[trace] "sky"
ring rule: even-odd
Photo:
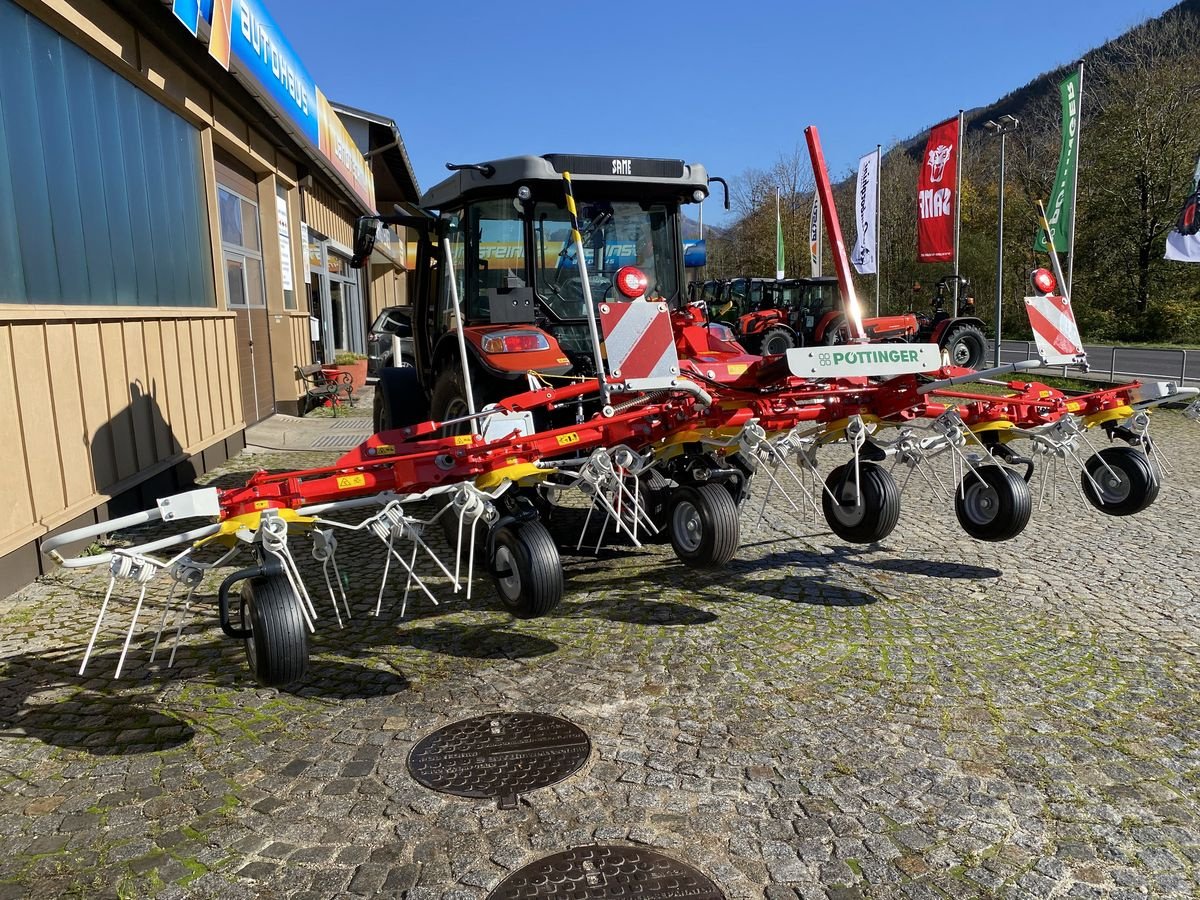
[[[1043,72],[1077,61],[1084,52],[1174,5],[1173,0],[889,0],[761,2],[542,2],[454,0],[443,2],[264,0],[321,91],[332,100],[388,116],[397,122],[423,191],[448,175],[443,164],[549,152],[678,158],[704,164],[710,174],[731,179],[752,168],[767,168],[782,154],[804,146],[804,127],[816,124],[832,177],[851,171],[859,156],[914,134],[958,112],[995,101]],[[714,198],[705,203],[705,220],[720,224],[726,215]]]

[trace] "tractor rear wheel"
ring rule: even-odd
[[[761,342],[760,355],[764,356],[774,356],[779,355],[796,346],[795,337],[789,328],[782,326],[776,326],[767,330],[763,335]]]
[[[850,334],[848,326],[845,319],[839,319],[830,323],[823,334],[821,342],[823,345],[830,346],[844,344],[849,342]]]
[[[563,569],[557,547],[549,532],[540,521],[533,519],[502,526],[493,534],[491,568],[498,592],[506,608],[517,618],[532,618],[547,614],[559,604],[564,590]]]
[[[955,495],[955,511],[959,522],[968,535],[979,540],[995,542],[1009,539],[1021,533],[1029,522],[1032,509],[1031,495],[1028,485],[1014,469],[998,465],[984,465],[967,472]]]
[[[667,529],[675,554],[686,565],[698,568],[715,568],[725,565],[734,557],[740,542],[739,509],[730,493],[722,484],[708,483],[696,487],[684,486],[673,491],[668,506]]]
[[[283,687],[299,681],[305,674],[308,659],[307,626],[300,605],[302,601],[284,574],[253,577],[243,582],[240,605],[242,626],[252,633],[243,640],[249,669],[259,683],[269,687]]]
[[[429,406],[420,384],[416,369],[408,366],[382,369],[376,384],[373,406],[373,425],[376,433],[410,426],[428,420]]]
[[[1159,494],[1159,483],[1145,454],[1133,447],[1110,446],[1089,457],[1081,474],[1081,484],[1085,497],[1095,508],[1108,515],[1119,516],[1133,515],[1149,507]]]
[[[898,522],[901,504],[899,490],[889,472],[873,463],[860,461],[858,483],[856,487],[853,461],[833,469],[825,483],[827,490],[822,492],[822,506],[827,523],[837,536],[850,543],[873,543],[882,540],[893,531]]]
[[[964,324],[953,328],[942,338],[941,347],[946,350],[953,365],[978,370],[983,366],[986,353],[986,340],[984,334],[976,325]]]

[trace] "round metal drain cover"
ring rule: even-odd
[[[608,898],[663,900],[685,897],[691,900],[723,900],[723,895],[710,879],[690,866],[648,849],[623,846],[587,846],[548,856],[520,869],[501,882],[488,896],[487,900],[527,900],[539,897],[557,897],[572,900],[604,900]]]
[[[547,715],[524,713],[500,713],[468,719],[443,727],[418,742],[408,756],[408,770],[418,782],[434,790],[472,798],[497,798],[501,808],[514,808],[519,794],[558,783],[578,770],[590,756],[590,742],[585,732],[567,720]]]

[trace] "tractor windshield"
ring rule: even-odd
[[[642,204],[635,202],[583,202],[578,211],[588,277],[594,302],[612,298],[614,277],[622,266],[635,265],[646,275],[648,286],[647,297],[671,300],[678,294],[677,267],[681,249],[673,234],[671,211],[665,204]],[[571,236],[569,217],[561,204],[537,203],[534,222],[536,289],[541,299],[554,314],[563,319],[577,319],[586,317],[575,246]]]

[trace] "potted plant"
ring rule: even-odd
[[[334,358],[332,368],[350,375],[353,388],[355,392],[365,386],[367,374],[367,359],[365,355],[347,351],[337,351]]]

